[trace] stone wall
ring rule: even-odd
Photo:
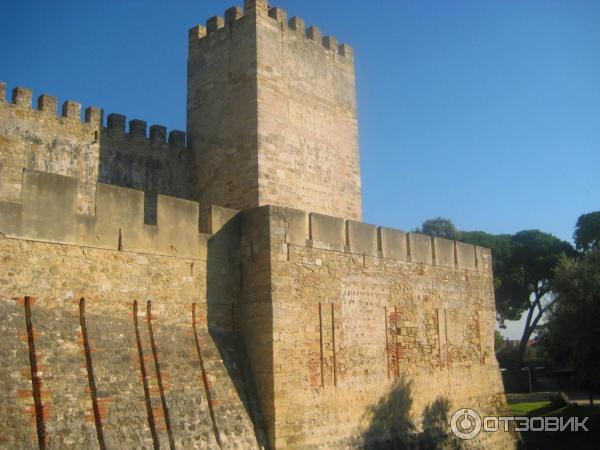
[[[362,216],[361,188],[358,145],[353,51],[348,45],[339,45],[334,37],[322,37],[316,26],[305,29],[303,20],[296,17],[288,21],[286,13],[278,8],[268,9],[266,0],[245,1],[245,10],[231,8],[226,11],[225,18],[213,17],[204,25],[190,29],[188,68],[188,130],[191,148],[196,156],[195,174],[197,191],[201,204],[215,204],[240,209],[269,204],[295,207],[360,220]]]
[[[431,429],[448,433],[447,416],[460,407],[473,407],[481,413],[498,413],[506,406],[493,349],[494,311],[490,253],[487,249],[300,210],[268,206],[241,211],[212,207],[205,221],[209,234],[199,233],[199,204],[159,195],[156,226],[144,224],[144,193],[98,183],[92,215],[80,214],[76,207],[78,179],[25,169],[22,176],[21,203],[0,202],[0,309],[2,404],[0,415],[2,445],[29,448],[42,441],[53,447],[169,445],[207,447],[269,445],[274,448],[347,448],[431,439]],[[512,448],[512,438],[500,432],[470,441],[473,447]]]
[[[256,32],[251,16],[243,16],[240,8],[231,8],[226,15],[226,21],[219,16],[208,20],[206,26],[197,26],[189,31],[187,119],[190,146],[195,156],[194,175],[195,188],[201,205],[217,205],[240,209],[258,205],[258,179],[256,73]]]
[[[197,448],[338,448],[424,444],[439,436],[452,446],[459,444],[448,436],[447,417],[459,407],[472,407],[483,413],[496,413],[507,407],[493,350],[494,310],[490,252],[483,248],[362,223],[353,50],[276,8],[268,9],[266,0],[245,0],[243,9],[234,7],[190,31],[188,75],[188,146],[183,133],[152,126],[148,138],[145,121],[132,120],[126,133],[124,115],[110,114],[104,126],[101,109],[88,108],[81,122],[81,105],[67,100],[57,117],[57,98],[43,94],[33,110],[31,90],[15,88],[11,104],[5,100],[5,84],[0,87],[0,448],[158,447]],[[511,435],[496,433],[469,441],[471,447],[515,448]]]
[[[46,448],[147,448],[173,445],[177,448],[217,448],[253,448],[265,443],[260,412],[241,340],[235,335],[239,290],[238,226],[234,211],[214,207],[207,221],[212,234],[198,234],[198,203],[164,197],[158,199],[158,226],[143,224],[143,193],[123,188],[98,184],[92,216],[79,214],[75,207],[77,180],[66,176],[26,170],[23,175],[22,204],[0,203],[0,345],[0,375],[0,448],[37,448],[42,441]]]
[[[36,414],[40,415],[48,448],[98,448],[101,441],[109,448],[152,448],[154,440],[167,448],[170,440],[179,448],[215,448],[217,437],[225,448],[250,448],[258,446],[250,411],[254,407],[247,396],[242,370],[243,358],[232,335],[210,333],[207,324],[211,312],[206,293],[208,261],[202,259],[178,258],[0,238],[0,251],[3,263],[0,268],[0,352],[2,359],[0,370],[2,406],[0,410],[0,446],[4,448],[37,448]],[[35,378],[41,386],[39,410],[32,392],[30,356],[33,345],[37,367]],[[29,308],[32,323],[31,342],[28,346],[26,319]],[[34,297],[26,307],[23,293]],[[85,298],[83,310],[80,298]]]
[[[91,213],[94,202],[96,182],[100,182],[140,190],[146,193],[146,223],[156,224],[156,202],[157,194],[169,195],[193,200],[191,184],[191,152],[186,150],[185,133],[175,130],[171,131],[168,137],[165,127],[152,125],[148,138],[145,122],[138,120],[129,121],[129,131],[125,132],[126,118],[119,114],[110,114],[104,127],[102,110],[94,107],[88,107],[81,122],[81,104],[69,100],[63,103],[61,114],[57,116],[58,101],[56,97],[43,94],[38,97],[37,107],[32,109],[32,93],[30,89],[18,88],[13,89],[11,102],[6,101],[4,84],[0,83],[0,184],[0,201],[18,202],[20,197],[21,175],[24,168],[59,174],[77,178],[79,186],[77,202],[77,209],[82,213]]]
[[[272,359],[272,376],[261,385],[261,377],[256,378],[263,409],[275,411],[274,417],[265,415],[269,437],[276,448],[374,446],[397,439],[404,443],[429,439],[432,428],[431,417],[437,417],[437,426],[449,434],[447,418],[460,407],[471,407],[484,414],[497,413],[507,408],[493,346],[495,312],[490,255],[488,249],[402,232],[287,208],[265,207],[248,213],[257,229],[269,228],[269,236],[249,235],[241,240],[252,252],[242,251],[242,265],[267,267],[263,260],[268,257],[270,302],[242,304],[254,316],[255,328],[273,330],[270,337],[257,333],[245,339],[254,373],[266,362],[254,353],[269,352]],[[514,448],[514,439],[505,433],[480,436],[469,444],[475,447]]]
[[[259,203],[291,207],[358,220],[362,220],[362,206],[358,140],[355,79],[353,49],[345,44],[339,45],[335,37],[322,35],[316,26],[305,27],[304,21],[296,16],[288,21],[287,12],[279,8],[271,8],[268,14],[257,15],[257,68],[258,76]]]

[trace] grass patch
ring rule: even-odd
[[[551,405],[549,401],[539,401],[537,402],[522,402],[510,404],[509,405],[511,412],[514,416],[525,416],[529,415],[533,411],[537,411],[535,410],[542,409],[551,408]]]

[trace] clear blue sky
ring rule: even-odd
[[[452,219],[460,229],[510,233],[527,228],[538,228],[570,240],[577,216],[600,207],[600,1],[507,0],[319,1],[280,0],[276,5],[299,17],[355,47],[365,221],[410,230],[429,217],[442,216]],[[0,35],[0,80],[34,89],[34,96],[45,93],[104,108],[106,113],[117,112],[173,128],[185,129],[185,107],[187,30],[237,3],[226,1],[30,1],[3,1]]]

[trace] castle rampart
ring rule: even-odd
[[[205,221],[212,234],[199,233],[199,204],[165,196],[158,197],[157,226],[143,224],[144,192],[98,183],[93,215],[80,214],[76,208],[78,179],[55,174],[24,170],[20,203],[0,203],[1,244],[8,254],[24,254],[18,258],[9,257],[0,278],[11,280],[0,292],[5,300],[19,294],[26,279],[26,294],[38,297],[49,294],[31,276],[49,269],[62,284],[51,287],[50,298],[70,296],[73,309],[80,297],[88,299],[95,318],[125,330],[119,321],[127,305],[139,298],[151,300],[168,324],[182,313],[172,295],[197,305],[198,320],[215,333],[228,333],[227,343],[239,332],[246,352],[250,361],[243,383],[257,387],[253,400],[258,410],[242,413],[260,436],[263,424],[270,443],[277,447],[314,446],[324,442],[331,447],[374,441],[392,423],[380,423],[373,418],[394,405],[373,406],[372,399],[408,395],[414,403],[403,412],[417,425],[422,410],[438,400],[439,392],[452,408],[465,402],[491,412],[504,400],[492,346],[494,319],[490,250],[471,245],[288,208],[268,206],[241,211],[213,207]],[[104,256],[131,264],[138,261],[155,275],[155,270],[168,270],[140,296],[134,285],[143,280],[136,266],[117,269],[131,272],[134,278],[103,278],[109,285],[98,285],[86,267],[105,268]],[[64,420],[68,406],[57,396],[47,394],[47,400],[58,412],[48,420]],[[127,380],[129,369],[99,356],[101,370],[119,370]],[[84,257],[82,276],[92,277],[91,285],[70,272],[79,255]],[[63,359],[47,346],[46,354],[52,371],[64,366]],[[219,369],[219,380],[243,375],[230,367]],[[182,294],[187,279],[195,284],[199,297]],[[177,407],[170,413],[179,420],[195,420]],[[0,307],[7,314],[18,316],[18,307],[9,303]],[[229,393],[230,409],[246,392]],[[114,389],[125,389],[99,376],[99,384]],[[141,424],[130,439],[136,440],[139,433],[151,433]],[[8,383],[6,395],[11,399],[18,387]],[[324,416],[332,418],[326,428],[316,426]],[[46,330],[44,314],[39,313],[35,321]],[[103,422],[110,431],[117,412],[113,410],[111,419]],[[173,396],[182,387],[172,388],[169,402],[180,403]],[[42,337],[46,343],[53,332],[51,326]],[[35,307],[44,310],[50,305],[46,299]],[[174,275],[184,280],[167,287]],[[34,263],[27,265],[20,257],[30,257]],[[218,410],[216,420],[227,422]],[[214,344],[223,354],[222,341]],[[189,267],[190,275],[176,267]],[[49,385],[58,383],[51,375]]]
[[[347,45],[262,0],[245,0],[243,9],[235,6],[189,31],[187,134],[114,113],[107,116],[97,107],[86,108],[82,119],[81,104],[67,99],[60,107],[57,97],[41,94],[34,109],[32,90],[17,87],[7,102],[5,83],[0,83],[0,436],[0,448],[353,448],[394,445],[408,447],[431,441],[430,430],[447,430],[446,418],[458,408],[473,407],[483,414],[504,412],[506,405],[493,346],[495,312],[490,250],[477,246],[363,223],[357,129],[353,48]],[[475,448],[515,448],[509,433],[483,433],[468,443]]]
[[[97,183],[91,215],[83,213],[76,208],[79,188],[78,178],[27,169],[23,169],[21,175],[20,198],[12,202],[0,201],[0,228],[6,237],[79,245],[90,245],[95,247],[184,256],[194,258],[205,253],[206,241],[211,234],[200,233],[201,228],[215,234],[237,211],[213,205],[201,221],[199,203],[173,197],[157,195],[157,223],[153,225],[144,223],[145,210],[144,192],[102,183]],[[397,260],[408,263],[435,265],[469,271],[491,271],[489,250],[469,244],[381,227],[351,220],[287,208],[286,243],[341,252],[350,254]],[[10,186],[8,180],[0,180],[0,193]]]
[[[343,448],[391,442],[410,444],[389,431],[394,423],[404,423],[404,429],[423,434],[421,419],[428,409],[437,408],[453,411],[465,404],[491,413],[504,403],[503,390],[493,350],[495,313],[490,250],[466,244],[383,228],[347,220],[272,205],[242,212],[241,258],[244,278],[249,280],[242,293],[241,316],[245,318],[241,326],[257,386],[270,441],[278,448]],[[511,446],[512,437],[498,434],[480,437],[475,446]],[[371,398],[381,399],[375,405]]]
[[[2,181],[0,200],[16,202],[20,195],[21,173],[24,168],[38,170],[77,178],[80,185],[77,194],[77,207],[80,212],[90,213],[95,196],[95,186],[98,181],[105,183],[142,190],[146,193],[146,223],[156,223],[156,198],[159,193],[193,200],[191,181],[191,152],[187,151],[185,133],[176,129],[167,134],[164,126],[152,125],[148,137],[146,121],[131,119],[127,133],[125,116],[118,114],[109,114],[104,127],[102,110],[95,107],[86,107],[83,122],[81,118],[81,104],[67,100],[62,105],[61,114],[57,116],[58,98],[43,94],[38,97],[37,108],[32,108],[32,90],[16,87],[12,94],[12,103],[0,95],[0,177]],[[6,88],[3,82],[0,94],[5,92]]]

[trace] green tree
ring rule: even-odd
[[[439,237],[449,239],[456,239],[457,234],[457,230],[451,220],[439,217],[435,218],[426,220],[422,225],[420,229],[418,227],[415,231],[418,233],[420,233],[435,237]]]
[[[527,230],[514,234],[515,246],[509,263],[508,288],[501,294],[509,296],[509,303],[520,304],[521,311],[527,314],[523,333],[520,342],[517,364],[521,365],[526,350],[527,344],[540,322],[544,314],[556,301],[557,297],[551,293],[555,269],[563,257],[573,256],[574,250],[570,244],[557,238],[553,235],[536,230]]]
[[[492,250],[497,317],[502,327],[505,320],[519,320],[525,312],[526,319],[515,363],[520,366],[523,361],[528,343],[545,313],[556,300],[550,292],[555,268],[563,255],[573,255],[574,251],[570,244],[557,238],[553,235],[536,230],[525,230],[512,235],[493,235],[482,232],[460,232],[458,238],[466,242],[488,247]]]
[[[580,216],[577,221],[573,237],[577,250],[585,252],[590,250],[599,248],[600,244],[600,211],[588,213]]]
[[[520,366],[523,361],[528,342],[533,335],[548,308],[556,301],[551,292],[554,269],[563,255],[571,256],[575,253],[572,246],[550,234],[537,230],[523,230],[513,235],[503,234],[496,235],[480,231],[457,231],[449,219],[436,218],[424,222],[419,231],[434,236],[451,236],[450,231],[454,230],[454,238],[464,242],[490,248],[492,253],[497,319],[503,328],[505,320],[518,320],[526,313],[525,324],[515,363]]]
[[[490,248],[492,253],[497,319],[503,329],[505,320],[518,320],[523,312],[522,303],[517,296],[511,294],[514,290],[514,283],[511,276],[511,259],[514,252],[515,244],[512,235],[504,234],[495,235],[480,231],[460,231],[457,237],[458,240],[480,246]]]
[[[576,259],[562,258],[556,270],[556,276],[552,287],[558,300],[550,311],[547,322],[540,333],[541,344],[555,361],[571,367],[575,370],[575,377],[581,384],[589,389],[591,402],[591,391],[600,388],[600,248],[589,252],[580,258]]]

